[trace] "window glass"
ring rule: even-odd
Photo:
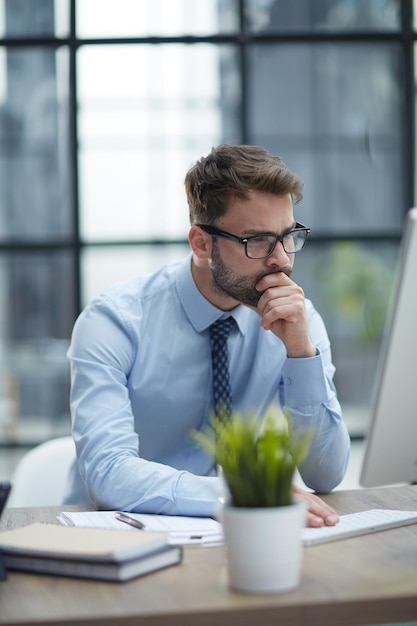
[[[399,29],[401,0],[245,0],[246,11],[245,12],[246,26],[248,30],[257,32],[286,31],[290,30],[297,31],[303,30],[318,31],[356,31],[367,30],[390,31]]]
[[[323,244],[310,240],[304,250],[297,254],[294,269],[294,278],[303,288],[307,297],[311,300],[325,322],[332,348],[333,361],[336,367],[335,381],[342,406],[347,415],[358,418],[362,428],[372,400],[375,373],[391,294],[398,255],[398,244],[362,242],[349,240]]]
[[[69,369],[65,354],[80,299],[82,308],[97,294],[117,282],[148,273],[164,263],[183,258],[190,251],[186,241],[189,225],[183,180],[187,169],[213,146],[223,142],[259,144],[279,155],[305,180],[305,198],[295,211],[295,218],[313,229],[307,248],[297,256],[295,275],[325,320],[332,342],[337,384],[345,415],[367,413],[372,395],[373,381],[398,246],[374,240],[400,234],[407,202],[410,102],[404,78],[408,40],[407,24],[400,36],[401,8],[409,5],[399,0],[77,0],[0,0],[0,105],[0,294],[3,304],[0,313],[0,442],[33,442],[69,431]],[[70,47],[75,59],[77,107],[76,126],[69,125]],[[70,6],[75,8],[76,39],[52,40],[69,36]],[[239,37],[241,7],[248,38]],[[342,241],[320,244],[320,237],[347,237]],[[86,41],[82,38],[108,38],[109,44]],[[77,145],[76,173],[70,147]],[[46,251],[48,244],[73,247]],[[77,204],[73,195],[74,182],[79,183]],[[413,0],[415,21],[417,14],[417,0]],[[35,47],[26,39],[38,38]]]
[[[190,45],[93,46],[81,48],[78,57],[80,197],[81,235],[87,241],[179,238],[187,236],[188,214],[183,182],[186,171],[201,156],[208,153],[212,146],[224,141],[238,142],[240,95],[236,80],[237,70],[236,50],[232,46]]]
[[[57,237],[67,237],[72,231],[72,216],[71,173],[69,153],[68,92],[68,50],[39,47],[0,48],[0,67],[5,71],[0,71],[0,240],[51,240],[55,242]]]
[[[238,28],[238,0],[116,0],[78,0],[76,5],[77,25],[77,33],[79,37],[92,38],[119,37],[132,37],[188,35],[201,35],[234,31]]]
[[[29,37],[42,37],[49,36],[64,37],[69,35],[69,0],[0,0],[0,37],[20,38]]]
[[[302,220],[321,233],[389,234],[400,233],[405,206],[404,163],[405,114],[403,98],[404,84],[400,50],[397,44],[300,44],[288,46],[253,46],[249,51],[248,103],[250,142],[263,145],[283,157],[287,164],[301,176],[305,183],[305,193],[302,205]]]
[[[105,246],[95,247],[88,247],[84,249],[81,258],[81,268],[83,280],[82,306],[86,306],[94,297],[116,283],[130,280],[149,273],[165,264],[182,259],[191,252],[188,245],[177,244],[153,246],[149,245],[114,247]]]
[[[69,370],[66,356],[71,330],[76,316],[75,303],[75,267],[70,253],[63,251],[44,253],[4,253],[0,258],[0,281],[1,301],[8,304],[0,309],[0,439],[11,442],[31,442],[39,436],[50,435],[70,428],[69,413]]]

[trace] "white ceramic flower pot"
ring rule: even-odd
[[[229,582],[231,588],[244,592],[269,593],[288,591],[296,587],[300,581],[303,546],[302,541],[302,532],[306,519],[306,507],[304,503],[296,503],[287,507],[259,508],[242,508],[225,505],[219,510],[219,518],[223,526],[226,551]]]

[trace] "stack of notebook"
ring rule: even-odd
[[[166,533],[125,532],[121,530],[69,527],[38,522],[16,529],[0,533],[0,550],[6,569],[40,573],[115,581],[125,581],[182,562],[182,547],[169,545]]]

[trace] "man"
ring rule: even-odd
[[[86,308],[75,324],[69,355],[72,371],[71,411],[79,466],[72,469],[68,503],[92,502],[100,508],[182,515],[214,515],[219,494],[219,483],[210,458],[195,443],[190,431],[205,427],[213,407],[210,327],[218,318],[233,317],[234,321],[228,340],[230,384],[234,409],[244,412],[254,410],[261,415],[275,402],[288,411],[297,432],[315,432],[309,455],[299,470],[307,486],[321,493],[330,491],[342,480],[348,463],[350,442],[332,380],[334,374],[328,337],[322,320],[291,276],[295,253],[303,247],[309,230],[294,220],[293,203],[302,199],[303,182],[278,159],[259,147],[221,145],[199,161],[187,172],[185,184],[190,213],[190,255],[183,261],[162,267],[151,275],[116,286],[99,296]],[[297,497],[308,500],[308,525],[336,524],[339,516],[317,496],[297,488]]]

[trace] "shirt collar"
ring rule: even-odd
[[[176,282],[177,291],[180,301],[189,320],[197,332],[201,332],[205,330],[218,319],[233,316],[240,331],[244,335],[248,328],[251,316],[254,314],[251,310],[243,305],[239,305],[234,309],[230,311],[223,311],[210,303],[201,293],[198,289],[194,281],[191,270],[192,253],[190,253],[183,262],[178,267]]]

